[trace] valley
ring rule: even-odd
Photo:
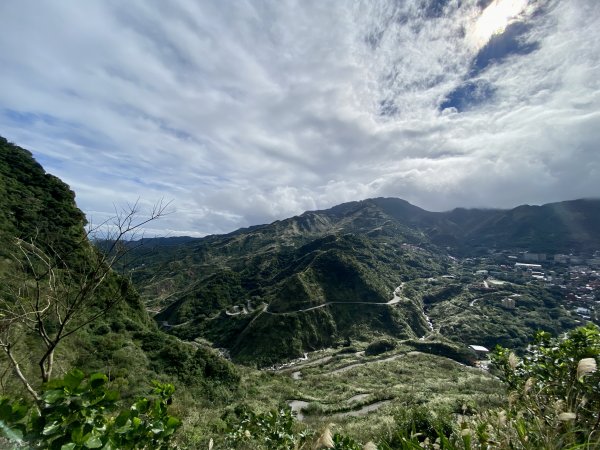
[[[45,345],[54,345],[43,333],[61,333],[66,298],[72,300],[80,319],[69,330],[69,338],[55,347],[56,375],[48,376],[54,384],[64,377],[67,384],[87,375],[70,370],[99,371],[124,402],[144,394],[153,379],[176,390],[169,411],[182,419],[166,419],[180,428],[175,441],[184,448],[207,448],[211,438],[218,448],[256,448],[266,426],[283,427],[273,433],[299,440],[334,422],[336,433],[349,441],[391,443],[418,437],[398,437],[417,424],[432,433],[492,420],[507,405],[506,363],[525,365],[533,338],[557,350],[549,335],[574,336],[581,342],[592,342],[579,357],[600,353],[596,343],[600,281],[598,247],[576,250],[595,243],[599,201],[583,200],[512,210],[456,210],[446,213],[430,213],[399,199],[372,199],[344,204],[228,234],[196,238],[161,238],[119,241],[118,259],[110,259],[116,243],[110,239],[89,241],[73,194],[63,182],[45,173],[27,151],[2,140],[0,220],[2,295],[1,337],[3,348],[2,394],[22,398],[47,389],[38,372]],[[540,247],[541,235],[562,226],[551,220],[556,211],[573,213],[568,222],[574,230]],[[38,309],[26,292],[37,287],[37,297],[55,301],[53,309]],[[527,242],[518,239],[505,247],[504,239],[525,225],[530,232]],[[20,311],[30,307],[39,324],[31,327]],[[27,259],[33,256],[53,270],[39,272]],[[500,347],[495,354],[496,364],[490,364],[489,353],[498,345],[512,349],[510,358]],[[91,288],[85,282],[99,279]],[[25,259],[14,258],[21,250]]]

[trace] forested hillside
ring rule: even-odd
[[[0,143],[0,276],[0,338],[1,394],[23,398],[28,402],[41,400],[47,382],[52,382],[76,369],[88,374],[97,371],[108,375],[107,381],[125,400],[145,394],[152,388],[151,381],[155,379],[174,383],[182,390],[210,391],[222,383],[226,383],[234,391],[240,379],[236,369],[207,347],[184,343],[162,332],[150,317],[128,278],[113,271],[113,256],[119,256],[120,250],[112,249],[112,255],[101,252],[88,241],[84,215],[76,206],[74,193],[59,179],[45,172],[28,151],[12,144],[1,138]]]
[[[48,448],[155,448],[172,443],[191,448],[334,448],[356,450],[363,444],[382,450],[409,448],[555,448],[584,442],[597,427],[596,361],[600,334],[593,324],[557,338],[541,332],[527,352],[533,327],[556,333],[574,328],[580,321],[564,308],[562,292],[512,275],[506,281],[479,276],[470,257],[463,262],[450,255],[460,247],[438,246],[441,241],[463,242],[478,225],[491,230],[508,212],[457,211],[440,216],[392,198],[350,203],[221,236],[126,241],[127,233],[136,228],[135,209],[123,211],[133,222],[115,217],[117,233],[89,242],[84,218],[68,186],[43,170],[26,150],[0,140],[1,217],[0,362],[2,366],[0,416],[4,426],[0,443]],[[494,354],[495,370],[518,401],[507,403],[500,381],[481,369],[470,367],[480,357],[467,347],[473,342],[490,346],[500,343],[523,353],[523,360],[501,347]],[[541,210],[570,212],[564,221],[582,237],[595,203],[585,201]],[[209,347],[224,347],[234,359],[250,365],[283,364],[261,371],[234,365]],[[496,254],[480,263],[493,265]],[[323,427],[333,419],[339,428]],[[507,309],[506,299],[518,299]],[[529,394],[535,376],[535,396]]]
[[[471,344],[526,346],[531,328],[557,332],[572,328],[577,323],[562,306],[562,293],[540,287],[510,283],[484,288],[495,291],[480,295],[478,282],[454,255],[485,254],[503,249],[513,251],[538,249],[537,241],[545,241],[545,229],[563,229],[569,222],[572,232],[550,241],[559,248],[587,246],[595,237],[590,228],[598,208],[598,201],[579,201],[538,207],[524,207],[511,211],[489,210],[456,210],[446,213],[430,213],[399,199],[372,199],[344,204],[322,211],[314,211],[267,225],[243,229],[227,235],[198,239],[148,240],[142,250],[134,252],[133,279],[160,325],[171,334],[190,340],[200,337],[228,350],[236,361],[262,365],[300,356],[305,352],[335,345],[354,339],[368,341],[378,336],[407,339],[429,338],[448,338],[465,347]],[[460,288],[437,305],[427,299],[453,282]],[[508,311],[499,305],[503,297],[521,296],[517,310]],[[580,211],[558,221],[552,214],[560,211]],[[434,318],[435,330],[427,321]]]

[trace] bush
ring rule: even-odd
[[[68,373],[64,378],[51,381],[44,388],[41,401],[37,407],[4,398],[0,399],[0,421],[4,424],[0,429],[0,435],[17,447],[70,450],[101,448],[106,449],[140,449],[144,448],[169,449],[171,437],[180,425],[179,419],[169,415],[167,409],[175,388],[169,384],[162,384],[155,382],[150,396],[138,400],[128,409],[118,409],[118,393],[107,388],[108,379],[105,375],[96,373],[87,377],[80,371],[76,369]]]
[[[501,371],[501,377],[508,385],[514,400],[513,409],[508,411],[527,431],[524,436],[530,442],[539,442],[539,445],[546,447],[548,441],[562,445],[575,445],[584,444],[593,447],[600,444],[599,438],[596,434],[600,424],[600,374],[597,370],[600,354],[600,331],[596,325],[590,323],[586,326],[578,328],[559,338],[553,337],[547,332],[537,332],[534,343],[530,346],[522,359],[517,358],[510,350],[498,346],[492,356],[493,363]]]
[[[377,355],[394,349],[397,345],[395,341],[388,339],[380,339],[369,344],[365,350],[365,355],[370,356]]]

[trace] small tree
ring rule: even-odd
[[[139,237],[145,225],[165,215],[169,204],[161,201],[155,205],[146,217],[140,215],[138,202],[115,212],[115,216],[96,227],[90,227],[71,253],[62,255],[49,244],[38,239],[27,241],[16,238],[13,259],[18,269],[13,279],[3,287],[0,299],[0,345],[17,377],[34,399],[40,404],[41,397],[32,378],[22,370],[21,361],[30,356],[19,349],[18,344],[31,335],[36,336],[40,343],[38,364],[41,383],[47,383],[52,377],[56,350],[64,340],[103,315],[124,299],[130,289],[127,278],[117,276],[113,270],[135,246],[130,242]],[[101,242],[102,245],[92,245],[91,241]]]

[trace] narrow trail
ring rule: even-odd
[[[336,418],[353,417],[357,417],[365,415],[373,411],[375,411],[391,402],[391,400],[381,400],[383,401],[378,401],[364,406],[359,409],[334,414],[329,417]]]
[[[323,373],[322,375],[332,375],[342,373],[361,366],[379,363],[389,362],[400,358],[407,355],[406,353],[402,353],[379,359],[354,363],[346,366],[341,367],[332,371]]]
[[[380,400],[363,406],[358,409],[339,412],[331,414],[326,414],[321,417],[327,417],[340,419],[346,417],[357,417],[365,415],[373,411],[375,411],[391,402],[391,400]],[[302,410],[308,406],[309,402],[302,400],[289,400],[288,404],[294,413],[296,413],[297,420],[303,421],[305,417]],[[346,401],[351,404],[351,398]],[[371,394],[360,394],[367,396]]]
[[[294,371],[294,373],[298,373],[299,375],[295,375],[295,377],[301,376],[301,371],[303,369],[324,363],[329,361],[334,357],[330,355],[331,356],[326,356],[313,360],[309,360],[306,362],[293,362],[283,366],[276,369],[274,369],[278,372],[283,372]]]

